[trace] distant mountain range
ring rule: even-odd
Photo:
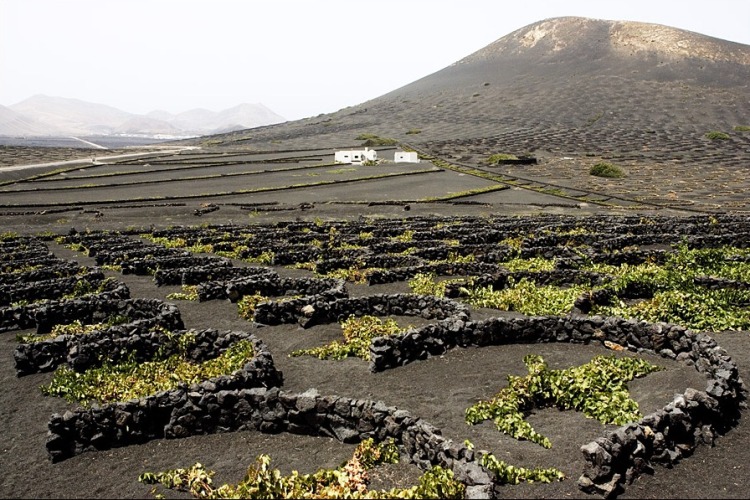
[[[222,133],[284,122],[285,119],[260,103],[254,104],[245,103],[217,112],[199,108],[175,114],[160,110],[156,110],[144,115],[126,112],[110,106],[69,98],[37,95],[10,106],[0,106],[0,136],[51,136],[132,135],[154,137],[187,137]]]

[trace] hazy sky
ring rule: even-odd
[[[76,98],[111,105],[130,112],[143,113],[157,109],[178,112],[200,107],[217,111],[244,102],[260,102],[290,120],[334,111],[375,98],[443,68],[519,28],[549,17],[574,16],[659,23],[750,45],[750,0],[529,0],[517,2],[491,0],[0,0],[0,105],[11,105],[35,94]]]

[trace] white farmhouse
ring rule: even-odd
[[[420,161],[418,157],[418,153],[414,152],[396,151],[394,154],[394,163],[419,163]]]
[[[336,151],[334,155],[334,161],[338,163],[357,164],[361,165],[366,161],[377,161],[377,151],[366,148],[363,150],[352,150]]]

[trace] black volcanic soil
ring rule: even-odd
[[[605,427],[576,413],[545,409],[529,417],[533,425],[551,438],[555,446],[550,450],[502,436],[489,424],[469,427],[462,420],[465,407],[500,390],[507,374],[523,374],[522,356],[531,352],[543,355],[553,368],[588,362],[594,355],[612,352],[591,346],[545,345],[455,349],[441,356],[378,374],[370,373],[364,361],[350,358],[339,362],[287,357],[292,350],[321,344],[337,334],[329,325],[303,330],[295,326],[259,328],[256,333],[269,345],[278,367],[284,372],[284,390],[301,391],[314,387],[322,394],[335,394],[379,400],[406,409],[440,427],[446,436],[459,441],[467,439],[515,465],[559,467],[568,477],[564,481],[548,485],[528,484],[507,487],[508,498],[586,498],[574,484],[584,464],[578,447],[603,433]],[[267,452],[282,471],[314,472],[317,468],[338,466],[354,449],[333,440],[284,434],[274,435],[246,432],[154,441],[141,445],[81,455],[53,465],[45,451],[46,421],[52,413],[64,411],[69,405],[59,399],[42,396],[37,387],[50,379],[50,373],[17,378],[11,362],[15,336],[13,332],[0,336],[0,349],[6,362],[0,365],[0,467],[3,471],[0,497],[47,498],[137,498],[149,496],[149,488],[137,482],[139,473],[189,466],[198,461],[217,471],[216,482],[238,482],[257,455]],[[746,498],[747,461],[750,457],[750,428],[745,414],[737,427],[718,440],[716,448],[702,448],[671,470],[657,468],[655,475],[642,477],[628,487],[622,498]],[[659,360],[668,370],[631,382],[630,389],[644,413],[660,407],[688,386],[703,388],[703,379],[691,370]],[[227,302],[178,302],[187,328],[254,329],[237,316],[235,306]],[[746,332],[716,334],[719,344],[731,353],[746,380],[750,359],[750,335]],[[411,485],[420,472],[413,466],[401,465],[375,471],[373,484],[386,487]],[[129,285],[133,297],[163,298],[180,287],[156,287],[149,277],[111,274]],[[113,228],[140,225],[158,215],[150,209],[134,209]],[[352,295],[407,291],[405,282],[389,285],[349,287]],[[58,256],[91,265],[94,260],[50,242],[50,249]],[[192,224],[197,219],[183,213],[175,218],[177,223]],[[340,219],[352,218],[352,214],[339,205],[340,213],[326,215]],[[306,272],[277,268],[280,273],[301,274]],[[479,319],[490,312],[477,310],[472,317]]]
[[[92,151],[0,147],[0,229],[25,234],[156,226],[357,219],[361,217],[388,218],[441,215],[636,214],[748,213],[750,133],[733,127],[750,125],[748,47],[684,33],[673,39],[650,28],[643,33],[663,46],[626,54],[601,47],[601,40],[622,35],[622,28],[606,22],[563,19],[557,28],[542,24],[524,28],[452,66],[378,98],[328,115],[181,143],[202,145],[205,150],[92,166]],[[12,363],[14,332],[0,336],[0,498],[111,498],[148,496],[149,489],[136,481],[140,473],[201,463],[217,471],[216,482],[237,481],[258,454],[268,452],[281,470],[308,472],[338,464],[350,455],[353,447],[326,439],[279,434],[234,433],[161,441],[80,456],[52,465],[44,448],[48,417],[67,408],[62,400],[43,397],[38,389],[50,375],[16,378]],[[468,427],[460,420],[467,403],[496,392],[507,374],[519,372],[526,346],[454,350],[443,356],[374,376],[358,359],[332,362],[285,356],[289,351],[334,335],[330,329],[258,328],[284,372],[286,390],[302,391],[315,386],[320,392],[378,399],[406,409],[442,427],[451,438],[469,439],[517,465],[555,465],[570,476],[560,484],[508,486],[506,497],[537,498],[587,497],[574,486],[582,463],[578,446],[602,433],[602,426],[573,413],[544,410],[533,416],[533,423],[556,444],[549,451],[503,438],[486,426]],[[451,171],[358,182],[262,192],[256,189],[346,179],[366,173],[314,167],[333,158],[333,150],[360,146],[362,132],[393,138],[456,164],[486,168],[485,159],[493,153],[534,154],[539,164],[492,167],[488,171],[521,179],[509,189],[474,195],[450,202],[412,202],[495,185],[491,180]],[[746,498],[750,471],[750,427],[746,410],[738,426],[717,441],[715,448],[701,448],[670,471],[660,468],[629,486],[622,498]],[[674,367],[630,384],[634,395],[646,409],[662,406],[695,379]],[[249,329],[230,303],[178,303],[188,328]],[[716,334],[717,340],[735,359],[745,380],[750,380],[750,334],[738,332]],[[591,359],[594,349],[549,345],[532,348],[551,362],[577,364]],[[419,472],[412,466],[398,466],[378,471],[375,485],[409,485]],[[149,279],[115,275],[130,286],[132,297],[164,297],[177,287],[157,288]],[[588,169],[599,160],[615,163],[627,171],[624,180],[590,177]],[[55,172],[60,166],[12,171],[1,168],[76,158],[84,161],[67,172]],[[200,174],[224,174],[221,179],[150,183],[154,179]],[[695,57],[668,56],[677,40],[689,44]],[[311,167],[269,175],[226,175],[294,166]],[[354,294],[403,289],[403,284],[352,290]],[[55,254],[90,264],[88,259],[55,245]],[[730,134],[727,140],[709,140],[705,134],[716,129]],[[219,210],[197,217],[195,210],[217,203]],[[523,44],[540,35],[540,30],[553,33],[530,47]],[[547,192],[526,188],[551,183]],[[561,37],[568,49],[554,50]],[[156,201],[138,201],[147,195]]]

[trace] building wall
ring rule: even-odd
[[[419,163],[418,153],[414,152],[394,152],[394,162],[404,162]]]

